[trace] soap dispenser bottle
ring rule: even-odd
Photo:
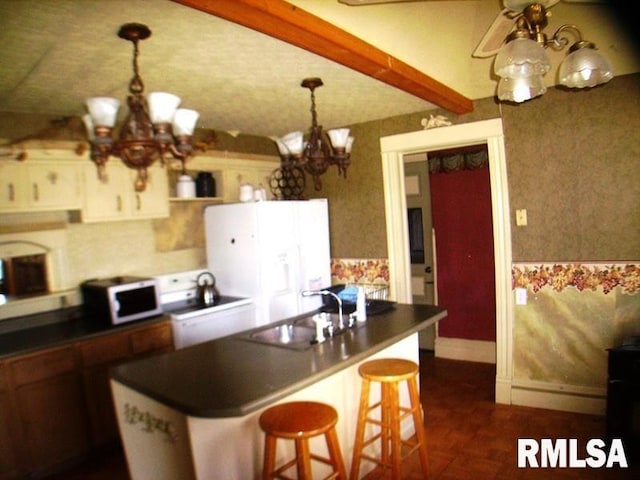
[[[367,317],[366,308],[366,299],[364,287],[360,286],[358,288],[356,302],[356,316],[358,322],[362,322],[366,321]]]

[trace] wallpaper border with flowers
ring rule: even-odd
[[[555,291],[560,292],[567,288],[574,288],[580,291],[600,291],[607,294],[619,286],[622,293],[632,295],[640,292],[640,261],[620,263],[610,262],[586,263],[521,263],[512,265],[512,288],[530,288],[533,292],[537,292],[544,288],[550,288]]]
[[[335,258],[331,260],[331,275],[333,284],[378,284],[382,286],[389,285],[389,266],[388,259],[345,259]]]

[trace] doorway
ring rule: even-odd
[[[511,296],[511,239],[504,139],[501,118],[419,131],[385,137],[380,140],[381,148],[390,279],[390,296],[397,301],[411,304],[411,275],[408,234],[407,209],[404,176],[404,157],[426,151],[480,144],[486,144],[489,157],[495,268],[496,302],[496,373],[495,396],[497,403],[511,404],[513,302]]]
[[[404,156],[405,185],[411,270],[411,290],[413,303],[439,304],[447,308],[448,314],[446,322],[420,331],[419,342],[421,349],[435,351],[437,355],[447,358],[495,363],[495,298],[494,263],[488,152],[485,144],[481,144]]]
[[[429,172],[426,153],[415,154],[404,157],[405,190],[407,205],[407,213],[410,261],[411,265],[411,281],[412,303],[417,304],[437,304],[436,291],[436,280],[434,256],[433,232],[431,218],[431,198],[429,184]],[[434,351],[437,326],[435,324],[419,332],[419,346],[421,350]]]

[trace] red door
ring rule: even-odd
[[[486,165],[477,169],[430,174],[433,226],[435,230],[438,304],[448,310],[448,318],[439,324],[438,335],[444,337],[491,341],[495,341],[496,319],[493,239],[489,169]]]

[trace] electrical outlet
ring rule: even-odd
[[[516,305],[526,305],[527,303],[527,289],[525,288],[516,288],[515,291],[515,301]]]

